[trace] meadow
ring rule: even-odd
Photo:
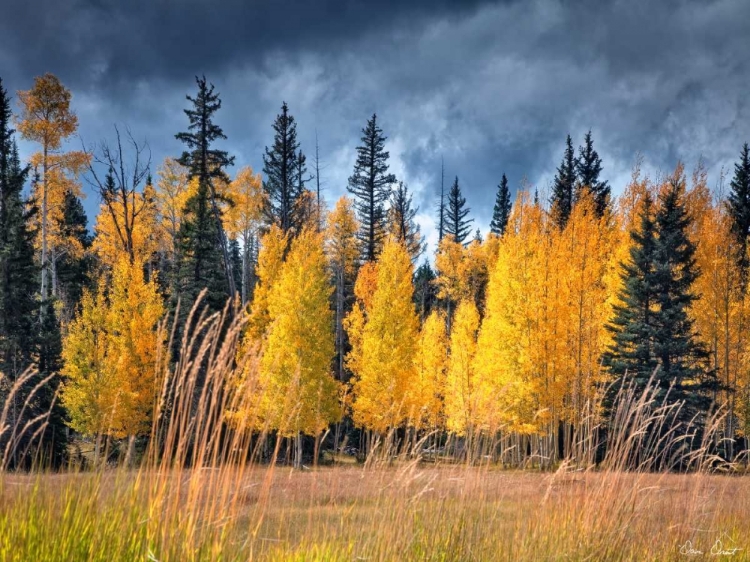
[[[387,466],[337,466],[298,470],[277,466],[169,471],[130,471],[122,469],[74,474],[7,474],[0,479],[0,559],[17,561],[108,560],[506,560],[623,560],[748,559],[750,478],[724,475],[578,471],[561,469],[550,473],[465,465],[429,466],[413,461]]]

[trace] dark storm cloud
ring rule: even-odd
[[[376,111],[388,137],[393,171],[411,186],[422,208],[421,223],[435,240],[431,223],[442,157],[445,161],[446,183],[458,174],[479,225],[487,228],[496,184],[504,171],[515,188],[523,177],[544,191],[561,157],[566,133],[579,145],[586,130],[591,129],[608,177],[617,191],[624,185],[639,151],[650,174],[670,170],[680,158],[691,168],[703,156],[713,182],[735,158],[743,141],[750,140],[747,86],[750,82],[750,2],[738,0],[568,2],[549,0],[518,2],[195,2],[26,2],[0,23],[0,72],[10,89],[27,88],[36,74],[52,70],[73,90],[83,137],[90,142],[110,134],[112,122],[127,123],[137,136],[148,137],[156,161],[181,149],[172,135],[185,127],[184,95],[194,90],[193,74],[205,73],[221,92],[224,105],[218,118],[228,136],[227,148],[237,155],[237,163],[261,168],[263,147],[271,142],[271,123],[283,99],[287,101],[298,121],[303,148],[311,154],[317,132],[325,165],[324,177],[329,201],[344,192],[360,130],[368,116]]]

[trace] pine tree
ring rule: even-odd
[[[371,261],[376,259],[380,253],[386,230],[386,219],[384,205],[390,195],[391,186],[396,182],[394,174],[388,174],[388,163],[389,153],[384,149],[386,138],[376,123],[377,116],[373,114],[362,131],[361,145],[357,147],[357,158],[352,176],[349,177],[348,190],[355,198],[355,206],[360,224],[359,240],[362,246],[362,260]]]
[[[18,468],[29,467],[34,460],[56,466],[63,464],[66,458],[66,440],[64,411],[55,402],[55,393],[60,381],[56,373],[54,347],[48,351],[45,337],[48,331],[59,334],[56,319],[50,305],[45,302],[46,321],[44,326],[39,326],[39,305],[36,299],[39,269],[34,262],[34,233],[29,230],[28,225],[36,209],[27,211],[21,194],[29,169],[21,166],[11,126],[10,99],[0,80],[0,372],[3,376],[0,380],[0,403],[6,404],[9,389],[29,367],[36,367],[38,372],[33,376],[13,395],[7,422],[10,428],[19,428],[10,445],[10,458],[1,458],[5,466]],[[11,436],[7,429],[0,437],[0,446],[4,452]],[[40,384],[49,375],[47,382]],[[40,433],[32,440],[36,431]]]
[[[437,300],[437,289],[435,283],[436,275],[429,263],[426,261],[417,268],[414,277],[414,298],[417,311],[421,321],[424,322],[427,317],[431,312]]]
[[[657,247],[656,226],[654,219],[653,201],[649,193],[645,192],[638,216],[638,223],[630,233],[631,244],[629,260],[621,264],[622,288],[619,295],[620,304],[614,305],[614,317],[608,327],[613,336],[613,343],[604,355],[604,363],[616,377],[621,378],[627,375],[633,379],[638,388],[643,389],[654,372],[658,365],[654,350],[656,330],[656,273],[655,268]]]
[[[750,234],[750,150],[747,143],[744,143],[739,162],[735,163],[735,173],[730,185],[731,190],[727,202],[732,222],[732,231],[739,245],[737,260],[741,269],[743,285],[747,284],[748,271],[750,267],[750,262],[748,258],[748,238]]]
[[[658,389],[658,398],[663,399],[669,391],[670,402],[684,402],[678,420],[686,422],[706,414],[712,402],[712,393],[719,389],[715,374],[705,366],[706,352],[698,340],[689,309],[697,297],[691,290],[699,274],[695,257],[696,247],[689,238],[690,219],[684,203],[685,181],[682,168],[678,167],[661,191],[658,208],[653,215],[651,197],[646,193],[640,212],[640,224],[638,230],[631,233],[632,245],[630,261],[623,265],[623,288],[620,295],[621,304],[615,306],[615,316],[610,328],[613,333],[613,344],[603,358],[605,363],[618,378],[627,374],[632,377],[637,390],[642,390],[651,376],[656,373],[654,381]]]
[[[574,151],[570,135],[567,135],[566,148],[562,162],[558,168],[554,181],[551,199],[551,212],[555,222],[561,230],[564,227],[571,213],[573,204],[574,188],[576,181],[576,165]]]
[[[438,242],[442,241],[445,231],[445,204],[444,181],[444,164],[441,158],[441,174],[440,197],[438,207]]]
[[[597,217],[602,217],[609,205],[610,199],[610,188],[607,182],[599,179],[602,168],[602,163],[601,159],[593,146],[592,133],[588,130],[584,140],[584,146],[579,147],[579,155],[575,161],[575,168],[577,176],[576,191],[576,200],[580,196],[581,189],[588,188],[595,197]]]
[[[56,262],[55,269],[58,288],[58,299],[62,302],[61,319],[64,325],[71,320],[81,298],[83,289],[91,284],[91,272],[94,266],[89,250],[92,244],[92,239],[87,228],[88,219],[80,199],[69,189],[65,194],[62,216],[58,222],[57,228],[65,239],[71,241],[71,251],[63,253]]]
[[[510,215],[512,204],[510,192],[506,175],[503,174],[499,185],[493,212],[493,216],[490,225],[490,229],[493,234],[500,236],[504,234]]]
[[[388,225],[390,233],[395,239],[404,244],[412,258],[413,263],[425,251],[425,245],[420,230],[420,226],[416,223],[415,218],[419,208],[412,206],[412,196],[404,182],[400,182],[391,195],[391,206],[388,212]]]
[[[226,138],[221,128],[213,122],[213,116],[221,107],[221,101],[212,84],[208,84],[205,77],[197,78],[198,92],[197,97],[185,96],[194,106],[184,111],[189,120],[188,132],[182,132],[174,135],[187,146],[188,150],[183,152],[177,162],[188,169],[188,179],[197,178],[199,187],[186,204],[185,219],[181,226],[180,236],[181,254],[183,259],[182,272],[183,296],[187,304],[192,303],[202,288],[208,288],[207,304],[215,309],[221,307],[228,296],[234,296],[235,288],[227,239],[223,227],[220,207],[221,197],[217,192],[215,182],[229,183],[225,168],[234,164],[234,159],[225,151],[213,148],[215,141]]]
[[[295,118],[289,113],[287,103],[283,102],[280,114],[276,118],[273,125],[274,133],[274,142],[271,148],[265,147],[263,172],[266,176],[263,186],[267,196],[267,204],[266,213],[269,223],[278,225],[285,234],[299,228],[298,219],[295,215],[297,206],[297,201],[304,191],[305,158],[299,148]]]
[[[470,224],[474,219],[467,219],[470,210],[466,205],[466,200],[462,195],[459,182],[457,175],[451,187],[448,197],[448,207],[446,215],[445,233],[451,237],[454,241],[461,244],[465,244],[471,229]]]
[[[685,178],[680,166],[669,179],[668,184],[660,195],[655,221],[658,237],[656,244],[654,274],[655,300],[658,310],[656,318],[654,336],[654,354],[660,365],[658,376],[660,386],[664,392],[675,382],[669,396],[676,401],[685,401],[679,419],[688,423],[695,415],[706,415],[713,399],[712,392],[718,389],[716,373],[706,368],[705,360],[708,354],[698,340],[689,309],[698,296],[693,292],[693,286],[700,273],[695,260],[696,247],[689,238],[690,217],[685,206]]]

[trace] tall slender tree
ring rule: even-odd
[[[177,161],[188,169],[188,179],[197,178],[197,189],[187,201],[184,219],[180,227],[181,265],[181,292],[187,303],[192,303],[203,288],[208,288],[208,305],[215,309],[223,306],[227,296],[235,296],[235,285],[227,238],[224,232],[219,204],[221,197],[217,192],[215,182],[229,182],[224,168],[233,164],[234,160],[227,152],[213,147],[216,140],[226,138],[221,128],[213,122],[214,114],[221,108],[221,101],[212,84],[207,83],[205,77],[197,78],[198,92],[195,98],[186,96],[194,107],[184,110],[190,123],[188,132],[177,133],[176,138],[186,144],[187,149]]]
[[[467,219],[470,210],[466,205],[466,199],[462,196],[457,175],[448,195],[448,206],[445,227],[445,233],[453,238],[453,240],[461,244],[465,244],[470,233],[471,229],[470,224],[474,219]]]
[[[380,253],[386,231],[386,218],[384,206],[390,195],[391,187],[396,181],[395,175],[388,173],[388,163],[389,153],[385,149],[386,138],[377,124],[377,117],[374,113],[362,131],[361,144],[357,148],[357,158],[353,173],[349,178],[348,189],[355,199],[355,206],[360,224],[359,240],[362,246],[362,259],[366,261],[375,260]]]
[[[266,177],[263,187],[267,195],[267,204],[266,213],[269,223],[277,224],[285,234],[298,228],[298,221],[296,215],[297,201],[304,191],[305,162],[297,140],[296,120],[289,112],[288,105],[283,101],[280,114],[276,118],[273,125],[274,133],[274,142],[272,146],[265,148],[263,173]]]
[[[510,191],[507,178],[503,173],[499,186],[493,211],[493,216],[490,225],[491,232],[499,236],[504,234],[509,219],[512,206]]]
[[[564,228],[571,213],[573,204],[574,188],[576,181],[576,164],[574,151],[570,135],[568,135],[566,141],[566,147],[562,162],[558,168],[553,185],[553,190],[550,203],[553,219],[560,229]]]
[[[0,80],[0,371],[4,376],[0,384],[0,402],[9,406],[8,428],[0,438],[0,447],[9,453],[8,459],[2,452],[0,461],[4,467],[28,467],[34,460],[58,466],[65,461],[67,446],[64,412],[55,399],[60,380],[58,373],[59,347],[55,347],[55,342],[59,343],[59,326],[49,300],[43,304],[45,315],[41,314],[37,297],[39,270],[34,260],[34,232],[28,227],[38,209],[32,207],[29,211],[21,194],[30,168],[21,165],[11,123],[10,99]],[[21,383],[25,370],[35,366],[36,372]],[[16,392],[10,393],[10,387],[18,383]]]
[[[193,107],[184,110],[190,123],[187,132],[177,133],[174,137],[186,144],[187,149],[177,161],[188,169],[188,179],[198,178],[198,190],[187,202],[188,213],[181,234],[183,257],[187,259],[192,288],[189,292],[193,297],[204,287],[213,285],[217,290],[220,285],[216,277],[222,273],[221,267],[223,263],[224,284],[226,288],[223,292],[233,297],[236,291],[228,243],[221,218],[220,202],[222,198],[217,192],[215,182],[230,182],[225,169],[234,164],[234,156],[230,156],[226,151],[215,148],[215,141],[227,138],[220,126],[213,122],[214,115],[221,107],[221,100],[213,85],[208,83],[205,76],[200,78],[196,76],[195,80],[198,86],[198,93],[195,97],[185,96]],[[213,251],[220,255],[219,261],[210,255]],[[219,270],[214,270],[218,264]]]
[[[601,217],[609,205],[610,201],[610,187],[607,182],[600,179],[600,175],[602,170],[602,163],[601,159],[593,147],[592,132],[588,131],[584,139],[584,146],[579,147],[579,155],[575,161],[575,168],[577,176],[576,189],[576,200],[579,196],[582,189],[587,188],[591,191],[595,198],[597,215]]]
[[[750,150],[746,142],[742,149],[739,160],[735,165],[735,173],[730,185],[731,190],[727,202],[732,223],[732,232],[738,243],[737,259],[741,270],[743,286],[747,284],[748,271],[750,264],[748,257],[748,238],[750,234]]]
[[[40,181],[34,183],[35,195],[40,209],[39,218],[39,238],[41,274],[40,279],[40,296],[43,304],[55,290],[54,284],[50,282],[53,276],[54,258],[57,240],[52,229],[52,218],[60,212],[60,203],[66,190],[75,187],[80,189],[75,179],[88,165],[90,158],[86,153],[78,151],[63,152],[63,142],[77,131],[78,118],[70,107],[71,93],[53,74],[46,74],[36,78],[32,89],[19,92],[21,115],[18,123],[19,131],[24,139],[40,144],[40,151],[32,155],[32,163],[41,173]],[[46,307],[42,306],[40,310],[44,312]]]
[[[388,226],[391,235],[405,245],[414,263],[424,251],[425,246],[419,225],[415,222],[415,218],[419,208],[413,207],[412,196],[404,182],[399,182],[397,187],[391,194],[391,205],[388,212]]]
[[[438,208],[438,242],[442,241],[445,231],[445,204],[444,181],[444,162],[441,157],[441,175],[440,196]]]

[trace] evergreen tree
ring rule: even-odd
[[[205,77],[197,78],[198,92],[197,97],[185,96],[193,104],[193,108],[184,110],[189,120],[188,132],[176,133],[176,138],[184,143],[189,150],[183,152],[177,162],[188,169],[188,179],[198,178],[198,189],[187,202],[185,210],[185,220],[181,226],[180,241],[184,262],[182,280],[184,296],[192,303],[199,291],[205,287],[209,289],[209,305],[222,306],[227,295],[232,296],[236,292],[227,240],[224,232],[219,205],[220,197],[215,189],[214,181],[229,182],[225,168],[232,165],[235,159],[226,152],[212,147],[216,140],[226,138],[221,128],[213,122],[213,116],[221,107],[221,101],[212,84],[208,84]]]
[[[41,322],[37,348],[37,374],[27,383],[30,389],[47,379],[46,383],[40,386],[33,399],[27,412],[29,419],[40,418],[47,425],[38,439],[42,462],[57,467],[64,465],[67,458],[67,415],[58,396],[61,380],[60,371],[62,367],[62,340],[60,328],[52,302],[48,300],[40,317]],[[27,467],[34,461],[33,456],[21,460]]]
[[[57,228],[64,238],[71,241],[77,247],[82,248],[83,252],[66,252],[58,260],[56,264],[56,273],[58,292],[58,298],[63,304],[61,315],[63,322],[67,323],[73,316],[82,295],[83,289],[90,286],[91,282],[90,275],[94,265],[92,257],[88,251],[92,244],[92,238],[87,228],[87,217],[81,201],[72,191],[68,190],[64,195],[62,216]]]
[[[422,322],[430,315],[437,300],[437,289],[434,282],[436,276],[428,261],[426,261],[416,269],[414,277],[414,299],[417,312]]]
[[[224,168],[233,164],[234,158],[228,156],[227,152],[211,147],[216,140],[226,138],[221,128],[213,122],[213,115],[222,106],[218,94],[214,92],[214,86],[207,84],[206,78],[196,78],[199,92],[195,98],[187,96],[194,108],[184,110],[190,122],[189,132],[177,133],[176,138],[186,144],[189,150],[184,152],[177,162],[188,169],[188,179],[197,178],[197,188],[186,203],[178,237],[179,253],[181,260],[179,275],[179,291],[183,301],[183,311],[189,309],[202,289],[207,287],[208,291],[205,303],[214,310],[222,308],[227,298],[235,293],[235,286],[228,246],[222,224],[221,213],[218,206],[220,197],[214,187],[214,181],[229,182]]]
[[[750,233],[750,156],[748,144],[744,143],[739,162],[735,163],[735,173],[730,185],[731,189],[727,202],[732,222],[732,231],[737,240],[739,246],[737,260],[740,267],[743,284],[747,283],[748,270],[750,266],[747,255],[748,251],[747,244]]]
[[[445,205],[444,182],[444,166],[441,159],[441,176],[440,197],[438,209],[438,242],[442,241],[445,231]]]
[[[235,286],[241,287],[243,282],[242,278],[243,274],[243,261],[242,250],[239,242],[237,238],[234,238],[229,240],[230,259],[232,263],[232,271],[234,276]]]
[[[466,205],[466,199],[462,196],[457,175],[448,195],[448,205],[445,228],[445,233],[453,238],[453,240],[461,244],[465,244],[471,229],[470,224],[474,219],[467,219],[470,210]]]
[[[418,211],[418,207],[412,207],[412,196],[404,182],[399,182],[398,186],[393,192],[391,196],[391,206],[388,214],[389,230],[392,236],[405,245],[413,261],[416,261],[420,255],[424,252],[425,246],[420,230],[420,226],[416,223],[415,218]]]
[[[615,317],[609,328],[613,333],[613,344],[604,356],[604,363],[617,377],[630,376],[638,391],[642,391],[650,378],[655,372],[654,383],[658,387],[657,399],[663,399],[668,391],[671,402],[684,402],[678,420],[684,422],[706,413],[711,404],[711,393],[719,389],[714,372],[707,370],[704,363],[706,352],[697,339],[689,309],[697,297],[692,291],[692,286],[699,274],[695,258],[696,248],[687,235],[691,222],[684,203],[685,179],[679,168],[660,195],[658,210],[653,214],[650,196],[646,193],[639,217],[639,228],[631,233],[632,245],[629,262],[623,265],[623,288],[620,295],[621,305],[615,306]]]
[[[691,220],[685,206],[685,179],[680,167],[671,177],[667,186],[660,196],[659,205],[655,220],[658,237],[656,244],[654,273],[655,301],[658,312],[655,323],[654,340],[654,353],[660,366],[658,376],[659,384],[665,392],[674,381],[674,387],[669,396],[676,401],[685,401],[679,418],[688,423],[695,415],[706,414],[712,402],[712,392],[718,390],[718,386],[715,372],[707,370],[705,363],[707,353],[698,340],[693,319],[689,313],[692,303],[699,298],[693,291],[693,285],[700,273],[695,260],[696,245],[689,239],[688,231]]]
[[[593,147],[593,143],[591,131],[588,131],[584,140],[584,146],[579,147],[579,155],[575,162],[575,168],[577,176],[577,188],[576,199],[581,189],[588,188],[594,196],[596,205],[597,216],[601,217],[609,205],[610,199],[610,188],[607,182],[599,179],[602,168],[601,159]]]
[[[281,112],[276,118],[273,125],[274,133],[274,142],[271,148],[265,147],[263,172],[266,176],[263,187],[267,195],[267,204],[266,213],[268,221],[279,226],[285,234],[299,228],[299,222],[295,214],[298,200],[304,191],[305,157],[299,149],[295,118],[289,113],[287,103],[283,102]]]
[[[552,197],[550,202],[553,219],[560,229],[564,228],[572,210],[573,202],[573,192],[576,181],[576,164],[571,136],[567,135],[566,148],[561,165],[557,168],[557,173],[554,180]]]
[[[376,116],[374,113],[362,131],[361,145],[357,147],[357,158],[352,176],[348,180],[348,191],[354,195],[355,206],[360,224],[360,230],[358,237],[362,246],[362,260],[371,261],[376,259],[381,251],[386,229],[384,204],[389,198],[391,187],[396,181],[395,175],[388,173],[388,162],[389,154],[384,148],[386,139],[376,121]]]
[[[500,236],[504,233],[508,223],[512,206],[511,196],[506,175],[503,174],[499,185],[493,212],[493,216],[490,225],[491,232],[496,235]]]
[[[656,295],[655,263],[656,259],[656,226],[654,221],[653,202],[650,195],[646,191],[640,212],[637,227],[630,232],[631,244],[629,260],[621,264],[622,288],[619,295],[620,304],[614,306],[614,317],[608,328],[613,334],[613,343],[604,356],[604,363],[614,375],[621,378],[627,374],[634,379],[638,388],[643,389],[658,365],[654,350],[654,340],[656,329],[655,307]]]

